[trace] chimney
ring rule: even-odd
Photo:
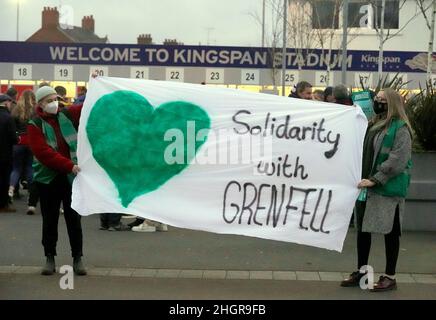
[[[42,14],[42,28],[46,29],[50,29],[57,28],[59,25],[59,13],[56,7],[52,8],[48,7],[44,7]]]
[[[137,44],[140,45],[151,45],[152,43],[152,38],[150,34],[142,34],[138,36],[137,40]]]
[[[95,22],[93,16],[93,15],[89,16],[84,16],[82,20],[82,29],[83,29],[91,33],[94,33],[95,27]]]
[[[177,39],[165,39],[163,43],[164,45],[168,46],[172,46],[179,45],[179,42],[178,44]]]

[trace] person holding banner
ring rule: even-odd
[[[361,190],[355,209],[357,234],[358,271],[352,273],[349,278],[340,283],[344,287],[359,286],[361,278],[365,275],[367,267],[371,244],[371,233],[384,234],[385,240],[386,264],[385,272],[371,290],[375,292],[392,290],[397,288],[395,277],[399,250],[399,241],[401,234],[401,227],[405,201],[410,181],[412,133],[410,123],[406,115],[402,98],[399,93],[388,87],[378,93],[374,101],[374,107],[375,117],[370,121],[364,143],[362,171],[362,179],[358,186]]]
[[[74,176],[78,174],[81,169],[76,165],[77,131],[82,105],[72,107],[59,111],[56,91],[51,86],[43,86],[36,91],[36,114],[28,123],[28,133],[29,145],[35,157],[33,166],[34,170],[33,180],[35,181],[40,194],[40,204],[43,221],[42,242],[47,260],[42,270],[41,275],[52,275],[55,271],[56,244],[58,237],[58,224],[61,201],[63,204],[64,212],[73,258],[73,268],[76,275],[87,275],[81,259],[83,242],[80,215],[71,208],[72,183]]]

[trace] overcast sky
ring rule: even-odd
[[[261,13],[262,0],[20,0],[20,12],[19,27],[20,41],[24,41],[41,27],[41,12],[44,6],[69,6],[73,9],[74,25],[80,26],[83,15],[94,15],[95,21],[96,34],[102,37],[108,35],[110,43],[135,43],[138,35],[144,33],[151,33],[155,43],[162,43],[165,38],[176,39],[186,44],[207,44],[208,38],[208,28],[214,28],[209,31],[209,45],[259,46],[261,42],[261,28],[258,22],[249,14]],[[0,16],[0,40],[16,41],[17,8],[17,0],[0,0],[1,5]]]

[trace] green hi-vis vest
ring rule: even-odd
[[[77,132],[72,122],[68,117],[65,110],[58,113],[58,119],[61,132],[62,135],[69,147],[71,160],[76,164],[77,160],[76,152],[77,150]],[[33,160],[33,180],[44,184],[48,184],[56,177],[58,173],[46,167],[34,157]],[[58,149],[55,132],[52,126],[47,122],[40,118],[36,118],[29,121],[29,123],[38,127],[42,130],[46,141],[49,146],[58,152]],[[68,175],[71,184],[74,178],[73,173]]]
[[[409,158],[406,168],[403,172],[392,178],[388,180],[385,185],[378,185],[371,189],[374,191],[374,192],[383,196],[398,197],[406,197],[410,183],[410,170],[412,166],[411,160]],[[393,146],[396,134],[398,129],[405,125],[405,121],[394,119],[390,125],[384,138],[382,144],[379,154],[377,156],[375,164],[373,169],[373,173],[377,171],[382,163],[388,159],[391,150]]]

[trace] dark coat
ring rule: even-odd
[[[0,106],[0,163],[11,163],[12,161],[13,149],[13,145],[17,143],[17,139],[15,123],[13,119],[10,114],[9,110],[5,106]]]

